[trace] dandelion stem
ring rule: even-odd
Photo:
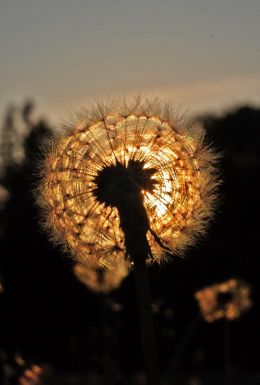
[[[140,257],[138,258],[133,258],[135,261],[135,276],[137,295],[137,299],[139,310],[142,342],[143,346],[145,365],[147,380],[147,385],[159,385],[160,383],[158,361],[156,342],[154,327],[153,317],[151,305],[151,298],[149,284],[148,274],[146,266],[145,257]]]
[[[226,321],[225,319],[224,324],[224,353],[225,373],[225,385],[231,385],[232,383],[231,373],[232,369],[231,363],[230,348],[230,326],[229,321]]]
[[[201,322],[201,318],[197,316],[192,321],[189,325],[186,331],[177,346],[175,354],[173,358],[170,362],[170,364],[168,370],[166,374],[167,379],[173,378],[181,362],[182,358],[183,358],[189,343],[191,340],[195,332],[199,326]]]

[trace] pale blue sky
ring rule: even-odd
[[[35,97],[40,109],[56,119],[69,116],[71,112],[98,96],[134,93],[141,92],[150,95],[158,95],[173,102],[178,107],[196,112],[208,109],[218,111],[236,103],[251,102],[260,105],[260,0],[46,0],[0,0],[0,82],[1,86],[0,103],[1,112],[8,102],[21,100],[25,97]]]

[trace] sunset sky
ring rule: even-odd
[[[236,104],[249,103],[260,105],[260,0],[95,0],[0,0],[0,50],[1,54],[0,77],[1,84],[0,111],[2,112],[9,102],[18,102],[27,98],[34,98],[40,110],[54,119],[66,118],[73,112],[98,97],[138,93],[157,95],[171,102],[179,108],[195,113],[209,110],[217,112]]]

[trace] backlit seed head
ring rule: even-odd
[[[198,302],[202,316],[208,322],[212,322],[221,319],[225,319],[229,321],[235,320],[241,316],[241,314],[251,308],[252,304],[250,296],[250,288],[244,281],[233,278],[225,282],[207,287],[195,293],[195,297]]]
[[[145,251],[149,254],[149,261],[162,261],[172,254],[181,255],[187,247],[195,243],[197,237],[204,233],[209,220],[213,214],[216,198],[216,189],[218,182],[215,165],[218,156],[204,143],[204,132],[201,128],[183,124],[169,106],[155,101],[151,102],[135,99],[131,102],[116,102],[97,107],[93,110],[82,113],[77,120],[64,129],[64,135],[54,140],[43,162],[41,183],[37,191],[38,201],[43,211],[43,221],[52,238],[59,243],[80,262],[95,267],[111,267],[117,261],[130,256],[134,243],[137,249],[144,241],[147,243]],[[135,230],[132,235],[133,241],[127,243],[126,234],[129,229],[129,223]]]
[[[104,268],[95,269],[86,265],[80,263],[76,263],[73,270],[77,278],[92,291],[97,292],[107,293],[113,290],[118,288],[121,284],[123,280],[129,273],[131,269],[130,263],[121,259],[114,267],[110,269]]]

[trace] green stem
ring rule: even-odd
[[[134,267],[137,295],[137,299],[139,310],[142,342],[144,354],[145,365],[147,380],[147,385],[159,385],[160,383],[157,352],[152,310],[151,305],[151,298],[149,284],[148,274],[146,265],[145,258],[141,256],[138,258],[133,258],[135,261],[135,269]]]

